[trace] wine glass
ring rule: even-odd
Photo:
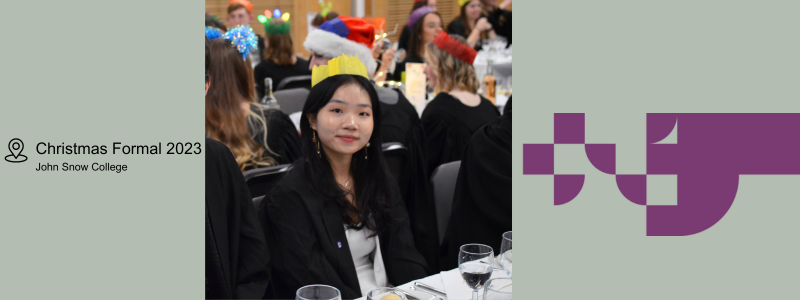
[[[460,273],[468,286],[473,290],[472,300],[478,300],[478,291],[486,282],[491,277],[494,261],[494,254],[493,250],[490,246],[479,244],[467,244],[460,247],[460,251],[458,259]]]
[[[512,231],[508,231],[503,234],[503,238],[501,246],[500,259],[501,263],[500,264],[509,276],[512,277]]]
[[[483,300],[512,300],[512,280],[509,278],[493,278],[486,282],[486,287],[484,291]]]
[[[396,300],[405,300],[407,299],[404,292],[399,289],[394,288],[390,288],[384,287],[385,288],[380,288],[370,291],[367,295],[367,300],[381,300],[385,297],[389,295],[396,295],[397,297],[392,296],[387,299]]]
[[[295,300],[342,300],[340,291],[334,287],[325,285],[309,285],[301,288],[297,291]]]

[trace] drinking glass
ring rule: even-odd
[[[341,295],[339,290],[334,287],[325,285],[309,285],[301,288],[297,291],[295,300],[342,300]]]
[[[460,273],[468,286],[473,290],[472,300],[478,300],[478,290],[484,286],[486,282],[491,276],[493,270],[494,260],[494,254],[493,250],[490,246],[479,244],[467,244],[460,247],[460,251],[458,259]]]
[[[487,281],[485,290],[484,291],[483,300],[512,300],[512,280],[509,278],[494,278]]]
[[[407,299],[404,292],[399,289],[394,288],[390,288],[384,287],[385,288],[380,288],[370,291],[367,295],[367,300],[380,300],[384,297],[388,295],[396,295],[399,297],[390,297],[396,300],[405,300]]]
[[[502,236],[503,238],[501,246],[500,259],[500,264],[509,276],[512,277],[512,231],[507,231]]]

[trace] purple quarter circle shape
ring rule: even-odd
[[[581,191],[585,180],[585,175],[564,175],[556,174],[554,177],[554,205],[563,205],[573,200]]]
[[[646,205],[647,175],[616,175],[617,186],[624,197],[634,204],[642,205]]]
[[[585,144],[585,150],[587,157],[595,168],[604,173],[614,175],[616,170],[616,161],[615,144]]]

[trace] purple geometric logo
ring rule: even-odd
[[[711,227],[723,218],[732,205],[737,193],[740,175],[800,175],[800,114],[784,113],[686,113],[648,113],[646,123],[646,174],[624,175],[616,174],[616,144],[585,144],[585,115],[581,113],[556,113],[554,117],[554,144],[523,144],[523,175],[554,175],[554,205],[566,205],[579,194],[584,184],[585,175],[569,175],[555,174],[555,144],[583,144],[587,158],[595,168],[602,172],[616,177],[617,186],[624,197],[634,204],[647,206],[646,213],[647,236],[684,236],[699,233]],[[647,185],[648,175],[677,175],[677,205],[647,205]],[[677,134],[677,142],[672,144],[656,143]],[[676,133],[679,122],[680,134]]]

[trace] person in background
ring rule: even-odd
[[[483,39],[494,38],[495,34],[487,18],[481,16],[482,8],[481,0],[459,0],[460,11],[460,15],[453,20],[447,27],[447,32],[452,35],[458,35],[466,38],[466,44],[477,50],[481,50],[481,44]]]
[[[508,45],[512,45],[512,12],[505,9],[512,5],[512,0],[503,0],[499,5],[497,4],[498,0],[481,0],[483,5],[483,10],[482,15],[486,17],[495,31],[497,35],[501,36],[507,39]]]
[[[404,198],[412,226],[415,244],[430,266],[435,266],[438,255],[439,240],[436,222],[435,204],[429,194],[430,189],[429,170],[427,170],[427,146],[423,127],[416,109],[400,91],[374,86],[380,101],[382,123],[381,127],[383,142],[397,142],[402,144],[409,150],[401,174],[395,174],[395,179],[400,186],[400,191]],[[371,56],[371,47],[374,40],[374,27],[361,19],[342,16],[321,24],[318,30],[314,30],[305,40],[304,47],[314,55],[310,63],[311,67],[326,65],[331,58],[343,55],[358,56],[361,62],[367,66],[368,74],[373,74],[377,63]]]
[[[212,27],[220,29],[223,33],[227,31],[227,27],[221,22],[216,18],[218,17],[206,13],[205,16],[205,26],[208,27]]]
[[[429,78],[428,82],[434,90],[436,96],[424,109],[421,120],[426,132],[428,148],[428,169],[430,173],[444,163],[461,160],[465,149],[471,137],[480,127],[493,120],[500,115],[498,109],[488,100],[476,93],[479,86],[472,64],[476,55],[476,51],[467,45],[461,36],[450,36],[442,30],[432,43],[426,45],[426,55],[428,63],[426,69],[426,74]]]
[[[243,25],[250,26],[254,19],[253,12],[253,6],[251,2],[247,0],[231,0],[227,10],[228,14],[227,19],[228,26],[232,28],[234,27]],[[264,39],[261,35],[256,35],[257,39],[257,45],[251,51],[250,59],[253,67],[262,61],[264,56],[263,52],[266,48]]]
[[[265,51],[265,60],[258,64],[254,70],[254,75],[257,95],[258,99],[263,98],[266,93],[264,83],[266,77],[272,78],[273,92],[282,80],[287,77],[305,75],[310,75],[309,64],[307,60],[299,58],[295,55],[290,30],[290,24],[279,18],[272,18],[264,25],[267,36],[268,47]]]
[[[222,143],[206,138],[205,145],[205,257],[206,299],[259,299],[265,296],[270,280],[269,254],[264,235],[253,205],[247,186],[230,150]],[[209,39],[205,39],[205,64],[206,72],[205,91],[207,94],[211,80],[209,76],[210,52]]]
[[[273,259],[273,270],[277,298],[290,299],[300,287],[313,284],[323,284],[333,286],[341,292],[342,299],[352,299],[364,296],[368,291],[391,284],[396,286],[428,275],[429,271],[424,259],[415,248],[406,209],[395,182],[389,178],[381,148],[381,107],[375,90],[367,75],[366,67],[355,57],[342,56],[330,60],[327,65],[315,67],[312,73],[312,89],[303,109],[301,123],[303,156],[272,190],[259,210],[259,215],[264,226]]]
[[[240,26],[227,31],[223,37],[211,40],[210,45],[211,55],[210,76],[214,81],[206,96],[206,137],[220,141],[229,147],[242,171],[249,169],[291,163],[299,157],[299,137],[290,119],[283,112],[273,109],[265,109],[256,102],[252,68],[249,58],[250,51],[255,45],[252,30],[249,26]]]
[[[395,49],[391,48],[391,42],[385,38],[385,18],[379,18],[371,17],[362,19],[375,27],[376,40],[375,41],[372,48],[372,55],[378,64],[376,72],[372,77],[373,80],[377,82],[385,81],[389,73],[390,67],[393,62],[396,51]]]
[[[334,19],[338,17],[339,16],[337,12],[330,11],[332,12],[321,12],[316,15],[311,24],[313,29],[317,29],[321,24],[328,20]]]
[[[511,99],[509,99],[503,114],[479,129],[472,137],[468,144],[460,165],[453,201],[452,212],[443,243],[439,270],[449,270],[457,267],[459,248],[463,244],[474,243],[489,245],[499,254],[503,233],[512,230],[512,200],[511,196],[512,186],[512,163]]]
[[[398,49],[408,49],[410,34],[412,29],[407,25],[402,28],[401,34],[398,40]],[[415,0],[411,12],[412,14],[416,10],[424,6],[427,6],[431,8],[435,11],[437,10],[436,4],[436,0]]]
[[[406,57],[404,61],[398,63],[392,77],[394,80],[399,81],[403,78],[402,74],[405,70],[405,63],[425,63],[424,55],[425,51],[425,45],[431,42],[443,28],[443,22],[441,16],[429,6],[424,6],[411,13],[408,22],[408,26],[411,30]]]

